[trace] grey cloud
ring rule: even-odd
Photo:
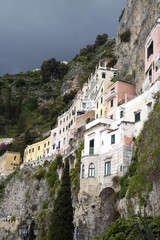
[[[1,34],[0,47],[1,58],[0,59],[0,75],[7,73],[16,73],[22,71],[28,71],[41,66],[42,62],[47,59],[54,57],[58,60],[70,60],[78,53],[81,48],[93,43],[97,35],[106,32],[111,37],[115,35],[118,27],[118,18],[125,5],[126,0],[13,0],[2,0],[0,12],[0,30]]]

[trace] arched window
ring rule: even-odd
[[[95,175],[95,167],[93,163],[92,162],[89,166],[89,177],[94,177]]]
[[[106,74],[104,73],[102,73],[102,78],[106,78]]]
[[[83,163],[82,170],[82,178],[84,178],[84,174],[85,170],[84,165]]]

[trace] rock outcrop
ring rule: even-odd
[[[144,44],[147,37],[149,33],[154,25],[156,21],[160,16],[160,0],[127,0],[127,4],[125,10],[121,19],[119,25],[116,41],[116,55],[118,60],[116,66],[118,70],[126,70],[128,74],[132,74],[134,69],[136,74],[135,77],[136,91],[138,94],[141,93],[141,89],[142,83],[144,79],[144,61],[145,57]],[[121,41],[121,34],[125,33],[129,28],[130,32],[130,40],[125,42]]]

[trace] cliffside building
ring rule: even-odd
[[[159,18],[148,36],[145,43],[145,79],[142,86],[142,90],[143,92],[147,90],[152,84],[156,82],[160,75],[160,18]]]
[[[14,171],[14,170],[20,166],[21,162],[20,153],[16,152],[10,152],[8,151],[4,153],[0,158],[0,175],[3,176],[7,175]]]
[[[24,152],[24,161],[23,161],[24,163],[32,161],[40,160],[45,157],[50,156],[50,148],[51,136],[50,136],[46,139],[44,139],[44,140],[28,146],[27,147]]]

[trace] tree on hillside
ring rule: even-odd
[[[64,76],[67,72],[69,68],[68,65],[65,64],[58,61],[57,62],[55,58],[51,58],[53,59],[50,59],[46,61],[44,61],[41,67],[42,79],[44,83],[47,83],[52,77],[58,79],[62,80]]]
[[[50,230],[49,233],[49,240],[72,240],[73,238],[73,233],[74,229],[73,222],[73,212],[71,194],[70,178],[69,173],[69,163],[67,162],[63,173],[61,186],[59,192],[58,190],[58,195],[54,203],[54,208],[52,213]]]
[[[107,41],[108,37],[108,35],[104,33],[105,34],[99,35],[97,35],[95,42],[95,47],[101,46],[102,45]]]

